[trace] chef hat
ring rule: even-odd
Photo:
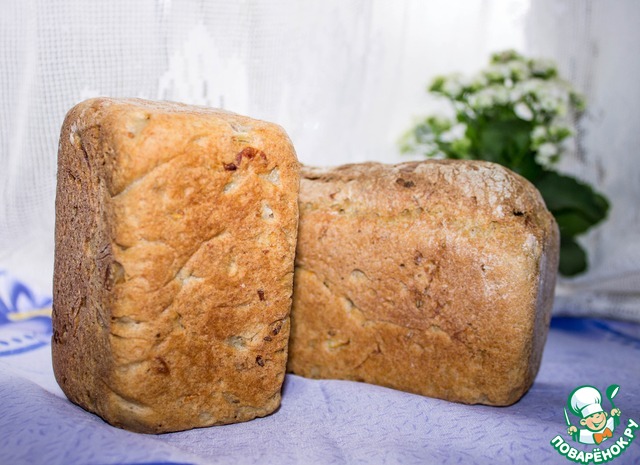
[[[570,407],[574,414],[585,418],[594,413],[603,412],[602,405],[601,407],[602,396],[600,392],[595,388],[591,386],[582,386],[573,391],[569,399]]]

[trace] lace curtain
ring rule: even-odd
[[[66,111],[82,99],[100,95],[165,99],[218,107],[279,123],[289,132],[303,164],[329,165],[370,160],[396,162],[408,159],[398,153],[396,141],[416,116],[442,110],[441,103],[425,94],[425,85],[434,75],[456,71],[470,73],[482,67],[492,51],[509,48],[558,60],[562,74],[587,96],[589,111],[581,126],[579,143],[561,168],[595,184],[613,201],[610,219],[583,239],[592,260],[589,274],[560,284],[556,312],[609,314],[640,321],[640,211],[635,203],[640,193],[640,167],[635,163],[639,121],[638,61],[633,59],[640,40],[640,6],[632,0],[603,2],[576,0],[471,0],[464,2],[405,0],[258,1],[114,0],[107,2],[25,0],[0,2],[0,268],[9,270],[47,295],[51,290],[56,158],[58,133]]]

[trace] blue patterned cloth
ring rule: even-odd
[[[0,273],[0,464],[22,465],[203,464],[472,464],[573,463],[561,453],[596,453],[622,465],[640,462],[640,429],[627,428],[634,439],[625,441],[624,433],[631,421],[640,422],[640,325],[606,320],[558,318],[553,320],[540,372],[532,389],[515,405],[502,408],[462,405],[354,382],[306,379],[291,375],[286,377],[281,408],[270,416],[244,423],[155,436],[132,433],[112,427],[66,400],[53,378],[49,342],[51,327],[47,315],[50,298],[35,295],[27,287]],[[573,388],[591,384],[603,393],[612,383],[621,386],[613,402],[621,410],[620,423],[611,437],[597,447],[575,443],[567,433],[564,408]],[[612,406],[603,394],[603,410],[610,411]],[[570,415],[569,421],[579,428],[579,418]]]

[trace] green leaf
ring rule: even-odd
[[[585,111],[586,107],[586,102],[585,97],[581,94],[577,92],[571,90],[570,95],[570,101],[571,103],[574,107],[577,113],[581,113]]]
[[[491,63],[507,63],[511,61],[522,60],[524,57],[514,50],[510,49],[498,52],[492,54],[490,60]]]
[[[563,213],[572,213],[580,216],[592,226],[600,222],[605,219],[610,205],[604,196],[596,192],[588,185],[570,176],[562,175],[553,171],[547,171],[534,183],[542,195],[549,210],[556,215]]]
[[[439,94],[437,93],[442,93],[443,88],[446,80],[446,76],[436,76],[431,83],[427,88],[428,91],[434,93]]]
[[[441,134],[449,130],[453,125],[455,121],[443,116],[438,115],[434,116],[431,116],[426,119],[426,123],[429,127],[432,132],[436,134]]]
[[[531,151],[531,139],[532,123],[518,118],[509,113],[505,112],[500,119],[490,119],[486,117],[467,121],[468,126],[466,136],[470,140],[471,145],[468,151],[473,158],[500,163],[528,179],[533,181],[541,174],[542,168],[535,160],[534,155]]]
[[[481,131],[478,141],[478,152],[488,157],[493,161],[502,161],[505,165],[509,166],[515,161],[522,159],[528,151],[530,143],[530,136],[531,128],[530,123],[517,119],[509,120],[491,120],[485,122]]]
[[[555,213],[554,215],[559,227],[561,234],[573,237],[585,232],[594,225],[590,220],[586,218],[579,211],[572,210],[568,211],[560,211]]]
[[[456,140],[451,143],[451,149],[453,153],[457,154],[457,158],[466,159],[472,159],[471,153],[471,142],[468,138],[464,137],[464,138]]]
[[[573,133],[571,129],[567,127],[563,126],[551,126],[549,129],[549,133],[553,142],[561,142],[572,135]]]
[[[585,250],[577,243],[573,237],[569,237],[561,236],[559,270],[562,275],[569,276],[574,276],[585,271],[587,268],[587,256]]]

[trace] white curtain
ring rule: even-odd
[[[577,148],[565,158],[561,168],[594,185],[611,199],[611,208],[607,221],[589,232],[581,241],[589,251],[590,265],[589,272],[572,280],[563,280],[558,290],[556,309],[578,315],[595,313],[640,321],[640,49],[640,3],[633,0],[586,1],[582,0],[534,0],[527,15],[526,48],[531,54],[553,57],[559,64],[562,75],[586,96],[588,110],[580,125]]]
[[[640,211],[635,203],[640,188],[638,163],[634,163],[634,148],[638,146],[638,63],[636,57],[640,4],[632,0],[603,2],[578,0],[468,0],[464,2],[409,0],[312,0],[237,1],[153,0],[94,2],[81,1],[5,0],[0,4],[0,265],[45,293],[51,289],[57,136],[66,110],[85,98],[101,95],[173,100],[220,107],[282,124],[292,138],[302,163],[328,165],[369,160],[396,162],[407,159],[398,153],[396,141],[417,116],[444,110],[443,104],[426,95],[425,86],[434,75],[453,72],[471,73],[483,66],[492,51],[509,48],[557,59],[565,76],[586,94],[591,108],[581,131],[580,149],[570,155],[562,168],[598,185],[614,202],[610,220],[585,239],[592,260],[590,273],[562,285],[558,311],[595,311],[639,319]]]

